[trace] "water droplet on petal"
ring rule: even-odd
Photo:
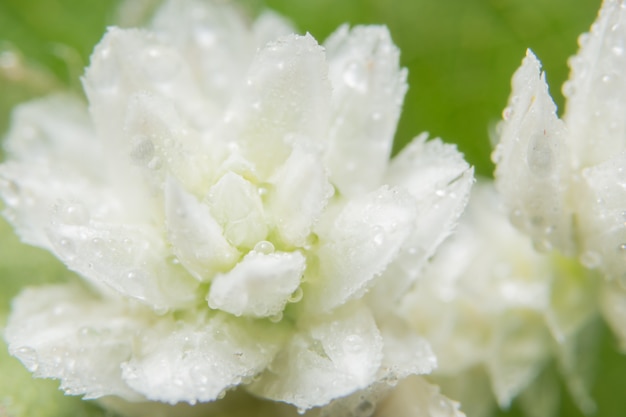
[[[60,214],[62,219],[66,224],[77,225],[81,225],[85,224],[89,222],[89,213],[85,206],[81,203],[73,203],[69,204],[63,208]]]
[[[200,24],[194,28],[194,36],[197,44],[204,48],[209,48],[215,45],[218,39],[214,31],[205,25]]]
[[[572,97],[575,93],[575,87],[573,82],[569,80],[564,83],[562,87],[562,91],[563,95],[569,98]]]
[[[430,417],[447,417],[454,414],[453,407],[449,402],[442,398],[437,399],[436,396],[431,402],[429,409],[430,413]]]
[[[274,246],[271,242],[267,241],[259,241],[255,246],[253,251],[258,252],[264,254],[270,254],[274,252],[275,251],[275,247]]]
[[[344,341],[344,346],[346,351],[353,353],[359,352],[363,350],[363,338],[357,334],[353,334],[346,337]]]
[[[372,414],[375,408],[373,403],[367,400],[363,400],[363,401],[359,403],[355,410],[355,417],[370,417]]]
[[[502,118],[505,120],[509,120],[513,113],[513,111],[511,107],[507,107],[503,110],[502,114]]]
[[[168,48],[155,46],[146,50],[143,54],[143,71],[152,81],[162,83],[171,81],[177,74],[181,66],[179,59],[176,53]]]
[[[20,202],[19,194],[20,192],[19,186],[14,181],[2,178],[0,178],[0,191],[2,195],[7,206],[17,206]]]
[[[301,287],[298,287],[291,295],[288,299],[289,302],[292,303],[296,303],[302,300],[303,296],[303,291]]]
[[[34,372],[38,369],[39,365],[39,358],[37,352],[33,348],[26,346],[22,346],[16,350],[15,354],[30,372]]]
[[[343,79],[346,85],[362,93],[366,92],[368,88],[368,76],[366,67],[362,63],[357,61],[353,61],[347,65],[343,73]]]
[[[283,313],[281,312],[278,313],[269,317],[269,319],[272,323],[276,323],[280,322],[283,318]]]
[[[580,257],[580,261],[583,265],[584,266],[591,269],[595,268],[600,265],[601,259],[601,258],[597,252],[591,251],[585,251]]]
[[[132,161],[137,164],[146,164],[154,158],[155,148],[153,142],[147,136],[143,135],[137,135],[132,139],[131,144],[130,156]]]
[[[161,168],[162,166],[162,162],[161,158],[157,157],[154,157],[148,162],[147,167],[152,170],[157,170]]]

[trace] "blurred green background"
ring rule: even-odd
[[[576,52],[578,35],[587,30],[597,14],[601,0],[241,0],[254,12],[268,6],[290,18],[302,32],[309,32],[322,42],[339,24],[386,24],[400,49],[402,64],[409,69],[409,88],[396,137],[396,151],[423,130],[457,145],[480,175],[491,176],[489,131],[499,119],[510,91],[511,76],[520,63],[526,48],[531,48],[541,60],[553,95],[561,112],[564,105],[560,87],[568,75],[567,58]],[[0,0],[0,131],[6,131],[11,107],[21,101],[62,88],[80,90],[79,78],[95,43],[99,40],[107,25],[114,23],[119,2],[111,0]],[[0,417],[6,417],[9,409],[18,411],[19,416],[101,415],[97,409],[61,395],[54,390],[54,383],[37,383],[30,392],[16,392],[16,385],[7,375],[17,375],[18,381],[31,378],[16,362],[8,357],[2,346],[0,359]],[[35,249],[21,247],[6,224],[0,223],[0,326],[9,308],[9,301],[20,286],[50,279],[62,279],[63,269],[47,255]],[[623,393],[626,379],[626,359],[616,352],[615,343],[607,330],[602,328],[602,344],[593,393],[598,402],[598,416],[626,416],[626,397]],[[581,415],[564,394],[560,416]],[[29,407],[16,408],[15,401],[29,402]],[[508,415],[520,415],[515,404]]]

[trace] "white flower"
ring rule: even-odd
[[[626,121],[623,115],[626,105],[626,24],[626,3],[622,0],[605,0],[590,33],[579,36],[580,50],[570,61],[572,74],[562,89],[568,101],[563,119],[558,118],[537,58],[529,52],[513,79],[513,91],[501,130],[500,142],[493,157],[497,164],[496,177],[497,186],[509,207],[514,223],[531,236],[538,246],[546,250],[555,248],[570,256],[577,256],[586,267],[599,269],[608,279],[603,285],[602,308],[606,318],[626,347],[626,309],[626,291],[623,284],[626,278]]]
[[[586,363],[577,354],[577,338],[597,314],[597,279],[572,260],[554,253],[548,255],[537,252],[528,237],[511,225],[501,199],[490,181],[474,185],[469,204],[454,235],[442,245],[414,288],[402,302],[404,313],[414,328],[430,342],[439,364],[433,375],[446,394],[460,400],[469,416],[491,415],[490,400],[494,395],[499,407],[508,408],[513,399],[530,389],[550,360],[556,359],[565,376],[565,380],[578,404],[588,412],[594,406],[581,382],[581,371]],[[544,407],[549,404],[530,401],[536,412],[528,415],[550,415]]]
[[[9,159],[0,167],[1,189],[6,215],[24,241],[48,249],[90,285],[65,284],[28,289],[16,298],[5,334],[11,350],[36,376],[58,378],[66,392],[92,398],[114,395],[128,400],[153,400],[171,403],[214,401],[237,385],[262,398],[286,402],[305,410],[345,396],[345,400],[328,406],[354,416],[367,397],[375,398],[397,379],[432,371],[436,361],[427,343],[411,331],[395,315],[397,302],[455,223],[465,204],[473,173],[454,147],[420,136],[389,163],[392,140],[406,87],[406,72],[398,66],[399,53],[384,27],[340,27],[321,48],[311,36],[292,35],[290,26],[273,14],[264,14],[250,26],[228,5],[188,0],[165,3],[147,30],[111,28],[96,48],[83,80],[89,107],[70,97],[54,97],[22,105],[16,111],[6,144]]]
[[[531,236],[538,247],[544,250],[555,248],[568,255],[579,256],[582,263],[589,268],[599,268],[611,279],[626,278],[626,229],[624,213],[626,209],[626,174],[624,170],[626,163],[626,119],[622,116],[626,105],[626,77],[623,72],[626,65],[626,26],[621,22],[626,16],[626,3],[620,0],[606,0],[589,34],[584,34],[578,39],[581,46],[579,54],[571,59],[572,75],[562,89],[567,98],[567,107],[563,118],[559,119],[538,61],[530,51],[513,78],[513,91],[501,125],[500,141],[494,154],[496,164],[496,185],[508,205],[514,224]]]

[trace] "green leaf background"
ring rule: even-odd
[[[409,69],[409,88],[396,137],[395,150],[399,149],[420,132],[425,131],[457,145],[481,176],[491,176],[489,131],[499,119],[510,91],[510,78],[524,56],[526,48],[531,48],[541,60],[557,104],[561,110],[564,102],[559,88],[568,76],[567,58],[577,51],[577,36],[588,29],[597,13],[601,0],[241,0],[254,12],[268,6],[290,18],[302,32],[309,32],[321,41],[342,23],[387,25],[402,52],[401,63]],[[119,2],[111,0],[0,0],[0,131],[4,132],[8,126],[11,108],[17,103],[55,90],[69,88],[80,92],[79,78],[93,48],[104,32],[106,26],[114,22]],[[31,380],[30,374],[0,346],[0,417],[45,416],[104,416],[105,412],[92,403],[62,395],[54,381]],[[59,263],[42,251],[21,245],[3,221],[0,225],[0,326],[5,322],[11,299],[21,287],[47,281],[68,279],[69,275]],[[626,416],[626,397],[623,393],[626,379],[626,357],[618,353],[616,343],[607,328],[599,326],[600,345],[592,393],[598,404],[597,417]],[[562,394],[560,404],[560,416],[581,416],[568,394]],[[500,415],[521,416],[520,405],[514,404],[511,410]]]

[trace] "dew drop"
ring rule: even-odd
[[[256,252],[264,254],[270,254],[274,252],[275,251],[275,247],[274,246],[271,242],[267,241],[260,241],[255,245],[254,250]]]
[[[150,162],[154,158],[155,148],[153,142],[147,137],[143,135],[137,135],[132,139],[131,143],[131,147],[130,156],[133,163],[138,164],[144,165]]]
[[[371,415],[374,410],[374,404],[367,400],[365,400],[360,403],[359,404],[354,411],[355,411],[355,416],[360,417],[367,417],[371,416]]]
[[[553,165],[553,152],[549,142],[549,138],[542,134],[536,134],[529,140],[527,155],[527,164],[533,174],[540,176],[546,176],[552,171]]]
[[[511,107],[507,107],[503,110],[502,114],[502,118],[505,120],[509,120],[512,115],[513,112]]]
[[[454,414],[452,405],[449,402],[442,398],[434,398],[431,402],[429,409],[431,417],[446,417]]]
[[[303,291],[301,287],[298,287],[291,295],[288,299],[289,302],[292,303],[296,303],[302,300],[303,296]]]
[[[20,202],[19,194],[20,192],[19,186],[14,181],[1,178],[0,181],[0,191],[2,195],[7,206],[17,206]]]
[[[595,268],[600,265],[601,259],[598,253],[593,251],[585,251],[580,257],[580,261],[583,265],[584,266],[591,269]]]
[[[278,313],[269,317],[270,322],[275,323],[276,323],[280,322],[283,318],[283,313],[281,312]]]
[[[622,253],[626,253],[626,243],[623,243],[619,245],[618,248]]]
[[[368,87],[367,70],[363,64],[357,61],[353,61],[347,65],[343,73],[343,79],[346,85],[362,93],[366,92]]]
[[[346,350],[346,351],[350,352],[355,353],[359,352],[363,350],[363,338],[360,336],[356,334],[352,334],[352,335],[347,336],[344,341],[344,346]]]
[[[94,328],[87,326],[83,327],[81,327],[78,331],[78,335],[83,338],[91,338],[99,335],[98,334],[98,333]]]
[[[562,92],[564,96],[568,97],[572,97],[575,93],[575,87],[573,82],[569,80],[563,84],[562,88]]]
[[[260,197],[263,198],[267,196],[269,192],[269,187],[271,186],[264,184],[260,185],[259,184],[257,191]]]
[[[69,239],[65,238],[61,238],[58,243],[61,250],[61,252],[62,256],[63,256],[69,260],[73,260],[75,256],[75,247],[73,242]]]
[[[535,249],[539,252],[548,252],[553,249],[553,245],[552,244],[549,240],[544,238],[539,238],[541,239],[534,239],[533,241],[533,245]]]
[[[88,211],[84,205],[80,203],[74,203],[68,205],[63,208],[61,213],[63,221],[67,224],[76,225],[83,225],[89,222],[89,215]]]
[[[37,352],[33,348],[26,346],[22,346],[16,350],[15,354],[24,365],[30,372],[34,372],[38,369],[39,365],[39,358]]]
[[[140,277],[141,273],[141,271],[136,270],[132,270],[127,273],[126,276],[128,280],[136,280]]]
[[[161,158],[157,157],[154,157],[148,162],[147,167],[152,170],[157,170],[161,168],[162,166],[162,162]]]
[[[214,31],[204,25],[198,25],[194,30],[194,34],[196,42],[199,46],[206,48],[211,48],[217,41],[217,37]]]
[[[177,55],[171,49],[160,47],[151,47],[143,53],[143,68],[144,72],[152,81],[160,83],[167,82],[176,76],[180,68],[180,63]]]
[[[154,312],[159,316],[163,316],[169,313],[170,309],[168,307],[164,306],[155,306],[153,309]]]
[[[580,47],[584,47],[588,42],[590,38],[590,37],[589,33],[582,33],[578,38],[578,43]]]
[[[398,377],[394,374],[390,374],[385,380],[385,383],[386,381],[387,385],[392,386],[392,387],[397,385],[398,381]]]
[[[191,371],[190,372],[190,376],[192,380],[196,386],[201,385],[206,385],[209,381],[209,379],[202,367],[196,365],[196,366],[192,367]]]

